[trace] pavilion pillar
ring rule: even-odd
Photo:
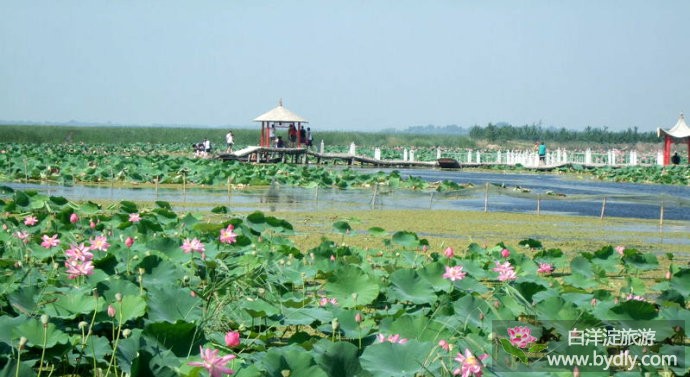
[[[663,162],[664,166],[666,166],[670,164],[670,159],[671,143],[672,141],[670,135],[665,135],[664,147]]]
[[[690,165],[690,137],[688,137],[687,140],[688,157],[688,165]]]

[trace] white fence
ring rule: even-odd
[[[496,151],[461,149],[450,150],[439,148],[430,151],[429,149],[399,148],[394,151],[388,150],[382,152],[382,148],[376,148],[372,151],[365,147],[358,150],[354,143],[350,143],[348,152],[351,156],[359,152],[379,160],[430,161],[441,158],[452,158],[463,164],[491,164],[520,165],[528,167],[547,166],[555,166],[565,164],[578,164],[594,166],[610,166],[663,165],[663,151],[641,153],[636,150],[619,150],[615,149],[605,150],[577,150],[557,149],[547,152],[544,163],[540,163],[538,153],[533,150],[500,150]]]

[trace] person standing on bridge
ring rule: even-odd
[[[539,164],[541,165],[544,164],[545,166],[546,162],[546,147],[544,142],[542,140],[538,147]]]
[[[234,143],[234,140],[232,131],[228,131],[228,132],[226,135],[226,143],[227,147],[226,152],[230,153],[232,151]]]

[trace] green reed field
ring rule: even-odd
[[[94,127],[70,126],[15,125],[0,125],[0,140],[10,143],[42,143],[57,144],[61,143],[112,144],[147,143],[158,144],[183,143],[190,144],[195,143],[207,138],[215,145],[220,146],[225,145],[225,135],[229,129],[213,128],[126,127]],[[326,145],[344,145],[353,142],[361,146],[397,146],[401,145],[423,147],[439,146],[475,148],[475,143],[465,136],[459,135],[429,135],[357,132],[331,131],[321,131],[313,129],[314,143],[320,143],[322,139]],[[258,143],[260,129],[257,125],[257,129],[232,129],[236,145],[254,145]],[[279,130],[278,134],[285,133],[285,130]]]

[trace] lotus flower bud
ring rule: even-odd
[[[360,314],[359,312],[355,314],[355,320],[357,323],[361,323],[363,320],[363,316],[362,318],[361,312]]]
[[[333,331],[334,331],[338,330],[339,326],[339,320],[337,318],[333,318],[331,322],[331,326]]]
[[[88,326],[88,323],[85,321],[80,321],[78,324],[79,329],[83,330],[84,329]]]
[[[117,302],[122,302],[122,294],[118,292],[118,293],[115,294],[115,298]]]
[[[672,275],[670,270],[668,270],[665,275],[666,280],[671,280]]]
[[[116,311],[115,307],[114,307],[111,305],[109,305],[107,309],[107,312],[108,316],[112,318],[115,317]]]
[[[281,376],[284,377],[290,377],[291,373],[292,372],[288,369],[283,369],[285,370],[281,370]]]
[[[454,252],[453,248],[449,247],[447,247],[444,251],[444,255],[448,258],[452,258],[454,256]]]
[[[573,377],[580,377],[580,371],[578,367],[576,365],[573,370]]]
[[[505,248],[501,250],[501,256],[504,258],[508,258],[510,255],[510,251],[507,249]]]
[[[76,213],[72,213],[69,219],[70,223],[74,224],[78,222],[79,221],[79,217]]]
[[[235,331],[230,331],[226,333],[225,338],[225,342],[228,347],[235,347],[240,345],[240,333]]]
[[[49,321],[49,316],[46,314],[42,314],[40,318],[42,324],[46,327]]]
[[[19,341],[19,348],[21,351],[26,343],[27,343],[28,339],[26,337],[22,336]]]
[[[91,229],[95,229],[96,228],[96,224],[92,219],[89,224],[89,226]]]
[[[591,301],[591,306],[595,306],[597,305],[597,301],[596,298],[592,298]]]
[[[126,247],[131,248],[135,241],[132,237],[127,237],[127,240],[126,238],[125,243]]]

